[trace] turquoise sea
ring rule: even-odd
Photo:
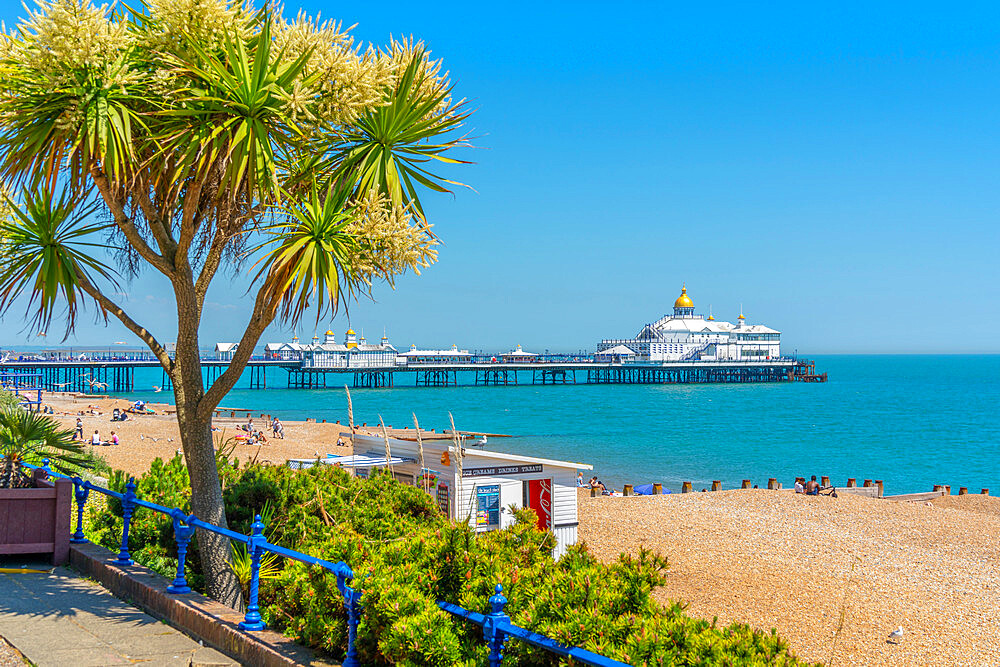
[[[826,384],[786,383],[764,384],[534,386],[432,388],[352,389],[356,422],[378,423],[379,414],[393,426],[411,425],[414,411],[425,428],[447,429],[449,410],[459,429],[513,434],[515,438],[490,440],[491,449],[589,463],[606,484],[620,488],[623,483],[660,482],[677,491],[681,481],[693,481],[696,491],[720,479],[724,488],[738,487],[744,477],[762,486],[773,476],[788,486],[795,476],[830,475],[834,484],[845,485],[848,477],[884,480],[887,494],[928,491],[934,483],[967,486],[974,492],[985,486],[1000,495],[1000,355],[976,356],[837,355],[816,357],[818,371],[830,373]],[[267,390],[234,389],[221,405],[280,415],[283,419],[347,420],[344,390],[287,390],[285,371],[269,369]],[[160,371],[137,375],[137,386],[160,384]],[[140,391],[128,396],[167,402],[171,394]]]

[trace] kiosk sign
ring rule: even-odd
[[[500,476],[530,473],[538,473],[542,472],[543,468],[542,464],[527,464],[529,465],[500,466],[473,468],[467,468],[462,470],[462,477],[466,478],[490,476]]]

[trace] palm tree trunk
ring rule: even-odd
[[[210,421],[199,419],[189,400],[186,391],[191,375],[182,371],[178,374],[180,382],[175,384],[175,397],[180,435],[191,486],[191,511],[201,520],[224,528],[228,528],[220,480],[218,474]],[[209,595],[220,602],[236,609],[240,609],[242,600],[240,583],[230,567],[231,552],[230,539],[215,533],[199,530],[197,536],[201,557],[203,571]],[[201,371],[199,362],[196,377],[199,390],[201,386]]]
[[[193,287],[190,281],[179,280],[174,284],[179,321],[173,380],[179,430],[185,459],[190,479],[192,511],[199,519],[223,528],[228,528],[211,429],[211,417],[199,416],[198,407],[205,394],[199,347],[198,327],[201,313],[195,301]],[[199,530],[197,536],[208,594],[214,599],[235,609],[241,608],[242,596],[240,584],[230,566],[231,558],[230,539],[215,533]]]

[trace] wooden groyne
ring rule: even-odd
[[[821,476],[820,481],[821,492],[826,495],[832,492],[859,495],[899,502],[913,502],[930,500],[940,497],[951,495],[951,485],[934,484],[932,491],[926,492],[892,495],[884,495],[884,481],[879,479],[863,479],[862,484],[858,485],[858,478],[847,478],[845,486],[832,485],[830,476]],[[771,490],[790,490],[796,481],[806,484],[805,478],[797,477],[789,487],[785,487],[777,478],[768,478],[763,488]],[[699,492],[723,491],[721,480],[713,480],[710,486],[703,487]],[[739,488],[730,490],[741,490],[762,488],[750,479],[743,479]],[[682,481],[679,492],[683,494],[696,492],[692,481]],[[634,484],[624,484],[622,495],[627,496],[634,495]],[[662,484],[654,484],[653,495],[662,494]],[[958,495],[966,495],[970,493],[968,487],[963,486],[958,488]],[[989,495],[989,488],[981,488],[979,495]],[[601,495],[593,489],[591,495]]]

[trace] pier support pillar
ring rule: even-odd
[[[829,487],[830,485],[830,477],[828,476],[822,476],[821,479],[821,486],[825,487]]]
[[[981,495],[989,495],[989,489],[987,488],[983,488],[981,491]]]
[[[951,495],[951,486],[949,485],[944,485],[945,496],[946,495]]]
[[[865,479],[863,483],[864,488],[865,487],[869,487],[873,486],[872,480],[870,479]]]
[[[717,480],[713,480],[711,490],[714,491],[720,491],[721,489],[721,481]]]
[[[968,488],[963,486],[959,488],[959,495],[967,495],[968,493]]]
[[[623,487],[623,495],[626,496],[632,496],[633,494],[633,485],[631,484],[625,484]]]
[[[660,483],[654,483],[653,486],[653,495],[661,495],[662,493],[662,484]]]
[[[742,482],[741,488],[743,489],[747,489],[751,488],[751,480],[749,479],[743,479]]]
[[[944,491],[944,487],[943,485],[935,484],[932,489],[934,491]]]
[[[848,478],[847,483],[847,488],[856,488],[857,486],[856,482],[856,478]]]
[[[779,488],[777,484],[777,479],[775,478],[769,478],[767,488],[771,490],[773,490]]]
[[[875,480],[875,484],[878,488],[878,497],[883,497],[884,491],[884,489],[883,480]]]
[[[692,492],[692,482],[688,481],[683,481],[682,486],[681,493],[688,493]]]

